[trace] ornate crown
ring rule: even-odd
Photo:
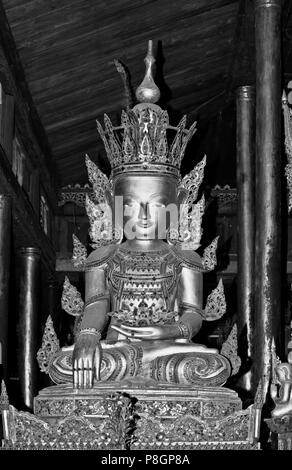
[[[139,102],[132,110],[122,111],[120,126],[114,127],[109,117],[105,114],[104,123],[105,129],[97,120],[97,127],[104,144],[112,169],[111,179],[122,173],[129,172],[156,172],[172,175],[180,179],[180,166],[187,144],[196,130],[196,121],[190,128],[186,130],[186,116],[183,117],[177,127],[170,126],[168,113],[155,104],[161,95],[152,77],[152,68],[155,61],[152,51],[152,41],[149,41],[148,52],[145,59],[146,73],[143,81],[136,91],[136,96]],[[173,137],[171,143],[171,134]]]
[[[185,115],[177,127],[170,126],[168,114],[155,104],[161,95],[152,77],[152,67],[155,61],[152,52],[152,41],[149,41],[148,53],[145,60],[146,66],[146,73],[143,81],[136,91],[136,96],[140,103],[133,108],[122,112],[122,119],[121,126],[115,128],[106,114],[105,117],[105,131],[97,121],[98,129],[104,143],[112,168],[111,179],[107,178],[90,159],[87,155],[85,159],[90,182],[93,188],[93,195],[86,197],[86,209],[90,224],[90,237],[93,242],[91,246],[95,248],[108,244],[121,242],[123,235],[121,227],[112,227],[112,199],[114,194],[113,179],[120,174],[131,172],[142,173],[172,175],[178,179],[177,192],[180,196],[180,214],[178,227],[170,227],[167,237],[167,241],[172,244],[183,243],[185,249],[195,250],[199,248],[202,235],[202,218],[204,214],[205,204],[204,196],[195,204],[204,175],[204,170],[206,163],[206,156],[196,165],[190,173],[181,178],[179,170],[186,146],[196,129],[195,122],[188,131],[185,127],[186,121]],[[74,261],[83,263],[84,251],[74,239],[74,253],[78,255]],[[170,145],[168,137],[172,132],[174,137]]]

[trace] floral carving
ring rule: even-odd
[[[87,154],[85,157],[85,161],[87,169],[88,175],[89,180],[92,185],[96,202],[101,203],[106,203],[108,199],[112,197],[112,185],[107,177],[97,166],[89,157]]]
[[[20,449],[78,449],[82,450],[95,449],[125,449],[129,448],[135,426],[135,417],[133,413],[133,408],[132,399],[126,395],[121,393],[117,393],[113,395],[105,398],[105,402],[109,402],[109,416],[94,424],[86,418],[76,409],[69,411],[67,416],[57,421],[56,424],[50,424],[44,420],[30,413],[17,411],[14,407],[10,406],[9,428],[10,441],[5,443],[5,448]]]
[[[192,171],[183,178],[179,186],[179,190],[184,191],[186,195],[184,202],[188,207],[195,202],[197,198],[199,189],[204,177],[204,170],[206,163],[206,155],[197,165],[196,165]]]
[[[218,244],[219,236],[217,236],[211,243],[208,247],[205,248],[202,259],[202,263],[206,271],[211,271],[215,268],[217,264],[217,260],[216,253]]]
[[[226,308],[227,308],[225,296],[224,292],[224,288],[222,279],[221,278],[217,286],[211,293],[207,298],[206,305],[204,311],[204,319],[207,321],[214,321],[220,319],[226,312]]]
[[[39,366],[40,370],[48,374],[49,370],[49,364],[52,357],[58,352],[60,348],[60,344],[54,329],[53,322],[50,314],[47,319],[42,339],[42,344],[40,348],[37,353],[37,359]]]
[[[211,197],[216,198],[218,202],[219,207],[222,208],[229,205],[230,206],[236,204],[238,197],[237,190],[236,188],[232,188],[228,185],[223,186],[225,187],[220,187],[220,185],[216,185],[211,191]]]
[[[75,286],[70,283],[69,278],[65,275],[65,280],[63,285],[63,289],[61,301],[62,308],[69,314],[73,316],[78,316],[82,315],[84,307],[84,302],[81,297],[81,295]]]
[[[85,207],[85,202],[87,193],[88,194],[90,195],[94,193],[93,192],[92,188],[90,188],[88,184],[82,186],[78,184],[74,185],[68,185],[62,188],[61,192],[59,193],[58,200],[58,206],[62,206],[67,203],[73,203],[81,207]]]
[[[9,400],[6,387],[5,381],[2,378],[1,387],[0,404],[0,411],[8,409],[9,405]]]
[[[227,339],[223,344],[221,350],[221,354],[229,359],[232,366],[232,374],[230,375],[236,375],[240,368],[241,364],[241,360],[237,353],[238,351],[237,328],[236,322],[232,328],[230,333],[229,334]]]
[[[74,267],[84,269],[85,264],[87,257],[87,250],[85,246],[83,245],[75,234],[72,235],[73,243],[73,249],[72,262],[74,266]]]
[[[288,197],[288,212],[290,212],[292,208],[292,112],[289,107],[287,97],[284,91],[283,94],[282,101],[282,105],[284,116],[285,142],[285,146],[286,154],[288,162],[285,167],[285,173],[287,181]]]
[[[180,213],[180,222],[179,231],[180,239],[182,242],[182,249],[196,250],[200,247],[200,243],[203,231],[202,226],[202,218],[204,214],[205,208],[205,199],[204,194],[196,204],[192,205],[190,214],[188,214],[189,206],[186,204],[181,206]]]
[[[252,419],[251,407],[246,410],[236,412],[224,418],[217,420],[215,419],[206,421],[188,414],[181,416],[170,422],[166,422],[156,418],[145,417],[139,420],[137,424],[137,429],[135,433],[136,438],[132,448],[148,449],[153,448],[169,449],[178,448],[191,448],[195,447],[195,443],[204,443],[208,442],[210,446],[218,442],[224,442],[228,449],[228,443],[234,446],[236,442],[246,442],[246,445],[250,444],[249,438],[250,426],[250,422]]]

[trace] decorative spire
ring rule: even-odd
[[[155,103],[159,100],[160,96],[160,91],[154,81],[152,73],[152,68],[155,62],[155,59],[153,55],[153,41],[149,39],[148,44],[148,50],[146,58],[144,60],[146,67],[146,72],[144,78],[142,82],[136,91],[136,96],[137,100],[141,103]]]
[[[237,374],[240,368],[241,364],[241,360],[239,356],[238,355],[238,351],[237,328],[237,324],[235,323],[232,328],[226,340],[223,344],[221,349],[220,354],[226,357],[230,360],[232,368],[232,372],[231,374],[232,376]]]
[[[206,305],[204,311],[204,320],[209,321],[214,321],[220,319],[226,312],[227,307],[222,279],[221,278],[216,288],[211,292],[207,298]]]
[[[217,260],[216,253],[219,237],[220,236],[217,236],[208,247],[206,247],[203,254],[202,263],[206,271],[213,271],[217,264]]]
[[[188,215],[188,206],[185,204],[181,206],[180,213],[180,228],[179,226],[180,237],[182,241],[182,249],[196,250],[200,247],[200,243],[203,231],[202,226],[202,218],[204,214],[205,208],[205,198],[203,194],[201,198],[196,204],[195,203],[192,207],[190,215]],[[187,233],[189,236],[185,237]]]
[[[111,184],[119,175],[129,173],[153,172],[172,176],[181,181],[180,171],[179,171],[186,147],[196,130],[196,123],[186,130],[186,117],[183,117],[177,127],[170,126],[168,113],[157,105],[153,104],[159,100],[160,92],[153,79],[152,68],[155,61],[152,52],[152,41],[149,41],[148,53],[145,59],[146,67],[146,73],[143,81],[136,91],[136,95],[139,102],[133,109],[122,112],[121,125],[117,127],[113,125],[109,117],[104,114],[104,128],[97,120],[97,128],[104,145],[112,170],[109,183],[105,181],[106,175],[98,174],[93,164],[86,160],[92,182],[94,186],[95,198],[99,199],[101,193],[97,193],[100,182],[105,189],[110,185],[108,193],[113,193]],[[192,173],[192,185],[197,186],[193,179],[200,176],[202,172],[199,167],[196,171],[198,175]],[[201,168],[206,164],[205,159],[201,163]],[[187,186],[187,180],[183,186]]]
[[[281,361],[277,354],[276,353],[276,346],[274,336],[271,341],[271,345],[270,349],[271,353],[271,361],[270,365],[271,369],[271,382],[277,385],[278,381],[277,375],[276,371],[278,367],[281,363]]]
[[[292,113],[290,108],[288,104],[288,99],[286,95],[285,91],[283,91],[282,98],[282,107],[284,115],[285,144],[286,155],[288,162],[285,167],[285,174],[287,179],[288,199],[288,214],[292,209]]]
[[[66,275],[63,286],[63,290],[61,300],[62,309],[66,311],[69,314],[73,316],[78,316],[82,315],[84,307],[84,302],[81,297],[81,295],[77,288],[70,283],[69,279]]]
[[[185,195],[183,202],[188,205],[192,204],[196,201],[200,187],[204,177],[204,170],[206,163],[206,154],[201,161],[195,166],[191,172],[184,176],[180,183],[178,190],[186,194]],[[194,129],[195,132],[195,126]]]
[[[42,339],[42,344],[40,348],[37,353],[37,360],[39,367],[42,372],[49,373],[49,367],[50,361],[54,356],[60,349],[60,344],[55,331],[52,320],[51,315],[49,315],[46,322],[44,331]]]
[[[1,385],[0,405],[0,411],[5,410],[9,408],[9,400],[7,392],[6,385],[4,380],[2,380]]]
[[[72,260],[73,266],[77,268],[84,269],[86,260],[87,258],[87,250],[85,246],[83,245],[75,234],[72,235],[73,243],[73,249]]]
[[[85,157],[85,161],[87,169],[88,175],[89,180],[92,185],[94,192],[95,200],[99,203],[103,203],[107,201],[106,191],[110,197],[112,194],[112,189],[111,184],[107,177],[97,166],[90,158],[86,153]]]

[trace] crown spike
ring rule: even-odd
[[[152,73],[152,68],[155,62],[155,59],[153,55],[153,41],[149,39],[148,44],[148,48],[147,55],[144,60],[146,67],[146,72],[144,78],[142,82],[139,86],[136,91],[136,96],[137,100],[141,103],[155,103],[159,100],[160,96],[160,91],[154,81]]]

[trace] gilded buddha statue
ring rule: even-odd
[[[275,348],[275,343],[273,340],[271,351],[272,349],[272,364],[273,368],[272,373],[272,378],[270,386],[270,394],[275,404],[275,408],[271,411],[271,416],[276,419],[285,417],[292,417],[292,336],[287,344],[288,352],[287,362],[281,362],[276,355]]]
[[[231,372],[229,360],[217,351],[191,341],[201,328],[205,315],[202,304],[203,288],[203,272],[209,270],[195,250],[200,246],[201,226],[204,198],[194,205],[190,215],[189,206],[197,197],[205,160],[201,162],[191,173],[182,179],[179,170],[186,146],[195,131],[195,123],[189,130],[185,129],[185,117],[176,128],[169,125],[168,114],[157,105],[160,93],[152,77],[153,56],[150,41],[146,62],[146,75],[136,94],[139,103],[132,109],[122,112],[121,126],[115,128],[105,115],[105,131],[98,122],[98,129],[105,146],[112,168],[110,180],[87,160],[90,180],[93,185],[95,199],[87,198],[87,210],[91,223],[90,236],[98,242],[85,262],[85,306],[79,333],[73,346],[62,348],[50,363],[49,375],[56,384],[73,383],[74,388],[89,388],[105,382],[152,384],[177,384],[181,386],[217,386],[225,383]],[[175,135],[170,146],[167,133]],[[111,229],[115,219],[115,232]]]

